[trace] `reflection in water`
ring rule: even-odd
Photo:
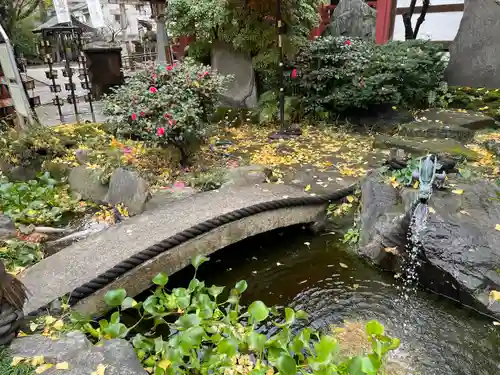
[[[291,305],[298,309],[303,309],[310,314],[310,324],[316,328],[329,329],[330,324],[340,324],[345,320],[355,321],[377,319],[385,325],[389,334],[401,338],[402,346],[396,355],[396,359],[408,364],[420,375],[491,375],[500,373],[500,353],[497,348],[500,343],[500,330],[489,321],[442,298],[420,291],[403,303],[398,301],[398,291],[393,284],[395,280],[391,275],[384,274],[340,248],[340,241],[331,235],[312,237],[296,227],[278,234],[277,232],[245,241],[218,252],[211,261],[200,269],[199,278],[218,285],[232,286],[237,280],[248,280],[249,286],[245,299],[250,300],[260,299],[269,305]],[[174,276],[172,283],[178,283],[192,275],[192,269],[187,269]]]

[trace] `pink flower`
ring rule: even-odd
[[[344,45],[349,46],[351,45],[351,41],[350,40],[346,40],[344,43]]]
[[[170,128],[171,126],[171,128],[175,126],[176,124],[176,120],[172,119],[170,119],[168,120],[169,126]]]
[[[142,117],[145,117],[146,113],[145,115],[145,112],[142,111],[138,114]]]
[[[157,78],[157,76],[154,72],[151,76],[152,80],[156,80]]]
[[[171,71],[173,68],[173,66],[171,65],[169,65],[166,67],[167,71]]]
[[[131,118],[133,121],[137,120],[137,114],[136,113],[132,113],[131,116]]]
[[[132,151],[133,150],[129,147],[126,147],[122,150],[124,154],[130,154]]]
[[[209,73],[210,72],[206,71],[202,73],[201,72],[198,76],[200,77],[198,78],[203,78],[209,75]]]
[[[156,92],[158,91],[156,87],[150,87],[149,91],[154,94],[154,93],[158,93]]]
[[[180,188],[184,188],[185,186],[185,184],[181,181],[175,181],[173,185],[173,187]]]
[[[297,77],[297,69],[293,69],[290,76],[293,80],[294,79]]]
[[[169,113],[165,113],[163,117],[166,119],[169,119],[173,117],[169,114]]]
[[[157,129],[157,136],[161,137],[162,136],[165,134],[165,128],[161,127]]]

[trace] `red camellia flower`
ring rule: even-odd
[[[152,80],[156,81],[157,77],[157,75],[153,73],[151,77],[152,79]]]
[[[154,94],[155,93],[158,91],[156,87],[151,87],[149,90],[150,92]]]
[[[161,127],[157,129],[157,134],[159,137],[164,135],[165,133],[165,128]]]
[[[131,114],[131,118],[133,121],[137,120],[137,114],[133,113]]]
[[[173,66],[171,65],[169,65],[166,67],[167,71],[171,71],[173,68]]]
[[[163,117],[166,119],[169,119],[173,117],[169,114],[169,113],[165,113]]]
[[[293,69],[290,76],[293,80],[294,79],[297,77],[297,69]]]
[[[168,120],[169,126],[170,128],[171,126],[171,128],[175,126],[176,124],[176,120],[174,119],[170,119]]]
[[[351,41],[350,40],[346,40],[344,43],[344,45],[349,46],[351,45]]]
[[[145,115],[145,112],[142,111],[138,114],[142,117],[145,117],[146,113]]]

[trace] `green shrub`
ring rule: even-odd
[[[428,92],[436,88],[442,82],[445,66],[439,46],[425,41],[415,41],[403,42],[393,41],[383,45],[377,45],[373,42],[354,38],[338,37],[325,37],[311,42],[298,56],[296,64],[299,71],[299,76],[295,83],[302,94],[308,112],[320,113],[325,111],[339,113],[355,109],[368,109],[377,105],[390,104],[420,105],[427,102]]]
[[[276,373],[283,375],[309,374],[366,375],[377,375],[387,353],[399,347],[399,340],[386,336],[382,325],[375,321],[367,322],[365,329],[372,346],[372,354],[341,358],[338,341],[334,335],[326,334],[308,327],[302,328],[295,324],[308,318],[304,311],[297,311],[286,307],[283,314],[276,308],[269,308],[261,301],[255,301],[244,307],[240,298],[247,288],[246,281],[240,281],[230,290],[226,299],[223,287],[214,286],[208,287],[196,277],[196,270],[207,258],[197,255],[192,261],[195,271],[195,276],[186,288],[167,289],[168,275],[160,273],[152,281],[158,288],[143,302],[138,302],[127,296],[125,289],[109,291],[104,298],[108,306],[117,309],[108,320],[101,320],[98,325],[91,325],[90,321],[76,315],[72,319],[85,331],[100,341],[111,338],[123,338],[130,337],[137,354],[143,365],[156,375],[246,374],[261,375]],[[121,310],[136,309],[140,318],[133,326],[129,327],[121,320]],[[145,335],[134,332],[135,327],[148,323],[153,328]],[[270,336],[261,333],[259,329],[266,322],[275,327]],[[159,334],[165,327],[170,333]]]
[[[446,87],[441,92],[437,99],[439,106],[481,112],[498,120],[500,120],[500,89],[473,88],[469,87]]]
[[[6,240],[4,246],[0,247],[0,258],[8,272],[13,272],[17,273],[18,270],[34,264],[40,261],[43,257],[43,253],[40,244],[31,242],[23,241],[16,239],[12,239],[10,240]]]
[[[279,120],[279,101],[278,94],[275,90],[264,92],[259,98],[259,102],[255,114],[261,124],[266,123],[275,122]],[[284,120],[287,122],[296,122],[300,120],[302,113],[301,102],[298,97],[290,96],[286,96],[284,102]]]
[[[144,70],[139,71],[126,80],[125,84],[115,89],[113,93],[104,99],[104,112],[108,117],[111,130],[119,137],[130,137],[137,140],[147,141],[151,144],[162,145],[172,144],[178,147],[183,154],[184,162],[189,154],[189,150],[207,135],[210,129],[210,119],[216,108],[220,95],[223,91],[228,79],[210,71],[209,67],[187,60],[180,64],[169,66],[147,65]]]

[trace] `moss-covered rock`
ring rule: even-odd
[[[469,87],[450,87],[448,90],[451,97],[448,104],[450,108],[454,108],[463,109],[480,112],[497,120],[500,120],[500,89],[471,88]]]
[[[440,155],[448,155],[458,159],[465,159],[471,161],[477,161],[480,157],[477,153],[469,149],[456,140],[450,139],[434,139],[430,140],[426,138],[414,137],[416,138],[407,139],[397,136],[376,136],[373,145],[374,148],[387,149],[394,148],[403,150],[417,156],[425,155],[429,153]]]

